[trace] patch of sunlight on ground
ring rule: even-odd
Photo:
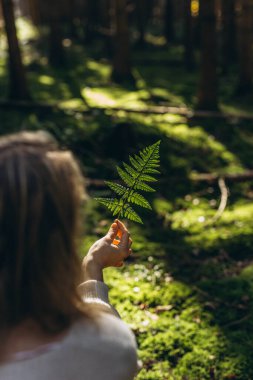
[[[49,86],[54,84],[55,83],[55,79],[52,77],[46,75],[42,75],[38,77],[38,82],[45,85],[49,85]]]
[[[69,100],[62,101],[58,104],[60,108],[67,109],[71,109],[83,111],[88,109],[88,107],[84,104],[82,100],[78,98],[73,98]]]
[[[149,97],[148,93],[144,90],[135,91],[131,92],[119,87],[103,88],[89,88],[85,87],[81,92],[83,97],[84,97],[90,106],[105,107],[115,107],[130,108],[135,109],[146,108],[147,106],[144,100],[139,99],[141,98],[143,99]]]
[[[26,18],[22,17],[19,17],[16,21],[18,37],[21,41],[24,41],[32,39],[36,39],[39,37],[39,33],[37,28],[33,25],[31,21]]]
[[[143,114],[129,113],[130,118],[135,122],[136,122],[147,125],[153,126],[157,124],[163,123],[178,124],[184,122],[186,120],[184,116],[173,114],[149,114],[145,115],[145,118],[143,118]]]
[[[107,79],[110,75],[111,70],[111,66],[108,64],[104,62],[99,62],[94,60],[88,59],[86,63],[86,65],[87,69],[88,69],[95,72],[97,74],[102,78]]]
[[[203,201],[195,207],[191,205],[189,208],[174,212],[171,217],[172,229],[175,230],[187,232],[187,235],[185,239],[189,244],[198,244],[203,248],[214,248],[219,245],[221,241],[227,241],[231,239],[241,239],[246,236],[252,237],[253,223],[253,203],[236,204],[225,210],[219,220],[214,224],[207,224],[210,222],[216,211],[209,206],[207,201]]]
[[[202,149],[207,151],[207,153],[211,151],[216,154],[220,156],[230,167],[222,169],[226,171],[229,169],[230,172],[242,172],[244,169],[239,160],[232,152],[228,151],[226,147],[220,142],[215,139],[215,137],[207,133],[203,128],[198,126],[194,127],[190,127],[186,124],[173,125],[165,124],[158,124],[158,128],[163,132],[169,137],[182,142],[193,148]]]
[[[149,43],[156,46],[162,46],[166,45],[166,38],[163,36],[162,35],[156,36],[150,33],[147,33],[145,37],[145,40]]]

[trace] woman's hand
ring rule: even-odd
[[[131,248],[132,240],[128,231],[123,223],[116,219],[115,221],[111,226],[108,232],[105,236],[94,243],[91,247],[83,261],[82,265],[84,274],[84,280],[86,281],[92,279],[103,281],[103,276],[102,272],[104,268],[109,267],[118,267],[122,266],[124,261],[132,252]]]

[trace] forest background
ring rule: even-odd
[[[23,130],[47,130],[59,140],[62,146],[73,150],[82,165],[90,198],[85,211],[85,236],[80,254],[85,255],[90,244],[106,231],[112,219],[111,215],[93,197],[111,196],[103,180],[118,181],[116,165],[128,160],[128,156],[161,139],[161,174],[156,185],[157,192],[149,196],[154,211],[139,210],[145,225],[129,224],[133,239],[133,255],[121,270],[107,269],[106,279],[111,289],[111,300],[136,335],[142,367],[136,380],[253,380],[253,264],[252,259],[253,237],[253,99],[252,76],[253,0],[15,0],[1,0],[0,15],[0,134]]]

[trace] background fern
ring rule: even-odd
[[[160,140],[154,144],[147,147],[142,150],[137,154],[133,156],[129,156],[129,164],[123,162],[124,169],[118,166],[117,167],[117,171],[125,186],[114,182],[106,181],[105,182],[110,188],[113,191],[120,197],[116,198],[94,198],[99,202],[105,206],[118,218],[122,217],[139,223],[143,223],[142,220],[132,207],[131,203],[147,209],[152,209],[150,203],[138,191],[152,192],[156,191],[146,182],[154,182],[158,180],[153,176],[160,173],[158,169],[160,165],[160,156],[159,152]]]

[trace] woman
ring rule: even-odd
[[[121,266],[124,260],[131,252],[131,239],[125,226],[117,220],[113,223],[106,235],[92,246],[81,264],[77,254],[78,240],[80,228],[80,206],[85,197],[83,180],[77,163],[69,151],[60,151],[54,139],[44,132],[24,132],[0,138],[0,341],[0,380],[52,380],[98,380],[133,380],[137,365],[135,338],[126,325],[119,319],[116,310],[109,305],[107,287],[103,282],[103,268],[111,266]]]

